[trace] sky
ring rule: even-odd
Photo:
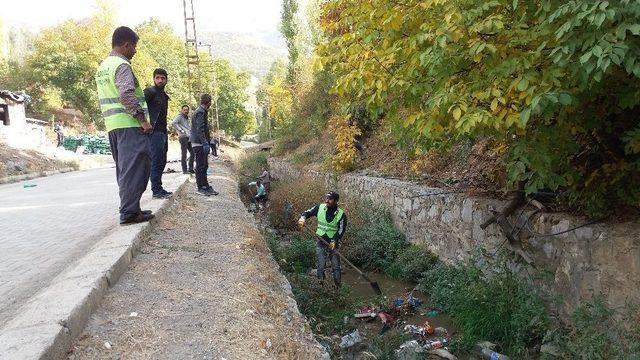
[[[197,32],[207,31],[260,34],[277,32],[280,19],[281,0],[193,0],[196,16]],[[29,30],[36,32],[45,27],[57,24],[67,19],[81,19],[90,16],[97,8],[94,0],[1,0],[3,4],[1,16],[7,28],[14,26],[26,26]],[[183,0],[112,0],[118,12],[116,18],[119,24],[133,27],[152,16],[172,25],[177,34],[184,36],[184,23]]]

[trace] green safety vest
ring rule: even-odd
[[[130,63],[121,57],[110,55],[99,66],[95,76],[97,86],[99,102],[107,132],[116,129],[137,127],[141,126],[137,119],[128,113],[120,100],[120,95],[115,83],[116,72],[119,66],[123,64],[130,66]],[[145,112],[145,116],[148,121],[148,110],[143,91],[134,75],[135,85],[135,93],[140,105]]]
[[[342,209],[339,207],[335,216],[331,222],[327,222],[327,208],[328,208],[326,204],[320,204],[317,216],[318,224],[316,234],[320,236],[327,235],[331,239],[335,236],[338,230],[338,225],[344,213]]]

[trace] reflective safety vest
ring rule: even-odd
[[[110,55],[99,66],[95,76],[97,86],[99,102],[107,132],[116,129],[137,127],[141,126],[137,119],[128,113],[120,100],[120,95],[115,83],[116,72],[119,66],[123,64],[130,66],[129,62],[122,58],[117,56]],[[145,118],[149,119],[147,106],[143,91],[134,75],[135,85],[135,94],[141,107],[145,112]]]
[[[338,231],[338,225],[344,213],[342,209],[338,208],[335,216],[331,222],[327,222],[327,208],[328,208],[326,204],[320,204],[317,216],[318,224],[316,234],[320,236],[327,235],[331,240],[335,236]]]

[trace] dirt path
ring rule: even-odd
[[[82,335],[70,352],[69,359],[313,359],[322,357],[322,350],[312,336],[308,326],[298,311],[285,278],[279,273],[262,237],[238,196],[238,189],[231,167],[216,161],[210,181],[220,195],[208,198],[195,193],[195,185],[186,187],[148,238],[143,241],[138,255],[127,272],[104,299],[99,310],[92,316]]]

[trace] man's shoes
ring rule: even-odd
[[[192,169],[190,170],[189,171],[190,174],[195,174],[195,170]]]
[[[190,174],[190,172],[186,171],[181,172],[184,174]]]
[[[138,213],[138,214],[127,216],[129,217],[123,218],[121,215],[120,221],[120,225],[126,225],[140,223],[149,221],[155,217],[156,216],[152,214],[148,214]]]
[[[210,196],[214,194],[208,189],[210,188],[198,188],[197,192],[205,196]]]
[[[140,213],[144,215],[151,215],[152,213],[152,211],[150,210],[141,210],[141,212]]]
[[[218,195],[220,194],[216,191],[210,186],[206,189],[213,195]]]
[[[158,192],[160,193],[153,194],[152,197],[154,199],[166,199],[170,197],[170,195],[168,195],[162,192]]]
[[[174,193],[173,192],[167,191],[163,189],[162,188],[161,193],[162,193],[168,196],[170,196]]]

